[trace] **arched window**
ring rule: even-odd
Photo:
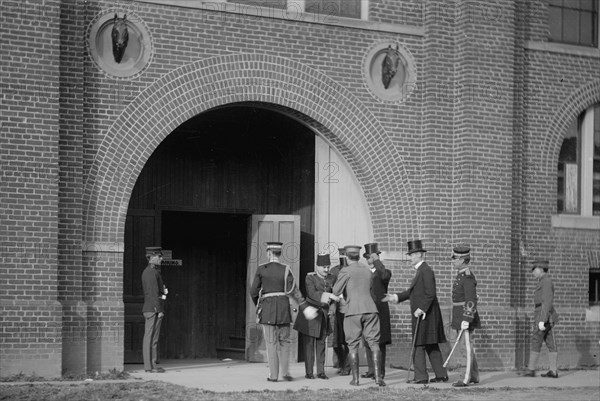
[[[583,216],[600,216],[600,103],[585,110],[570,126],[565,135],[559,155],[557,177],[557,213],[562,214],[575,214]]]

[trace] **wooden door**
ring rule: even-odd
[[[144,331],[144,321],[142,310],[144,299],[141,281],[141,275],[147,264],[147,260],[145,256],[145,246],[160,246],[160,219],[157,219],[155,210],[130,210],[126,218],[124,255],[123,286],[124,316],[124,363],[143,363],[142,346]]]
[[[253,362],[264,362],[268,360],[261,326],[256,323],[255,306],[249,293],[258,266],[267,262],[266,247],[266,242],[278,241],[283,243],[281,262],[289,265],[297,280],[299,279],[300,253],[300,216],[294,215],[253,215],[250,227],[248,254],[246,310],[246,360]],[[297,332],[293,331],[293,340],[291,360],[297,360]]]

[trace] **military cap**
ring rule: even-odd
[[[549,267],[549,261],[544,259],[536,259],[532,262],[532,266],[531,270],[533,270],[536,268],[540,268],[544,270],[545,271],[547,271]]]
[[[359,254],[362,247],[358,245],[347,245],[344,247],[346,254]]]
[[[460,245],[453,248],[453,253],[451,258],[454,259],[463,258],[469,258],[470,256],[470,247],[466,245]]]
[[[268,250],[281,251],[282,249],[283,243],[281,242],[266,242],[267,247],[265,248]]]
[[[157,255],[162,256],[162,247],[146,247],[145,249],[146,253],[146,257],[151,257]]]

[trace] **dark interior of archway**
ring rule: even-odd
[[[245,317],[246,233],[247,222],[250,214],[295,214],[301,216],[301,286],[305,274],[313,269],[314,220],[314,169],[315,157],[314,134],[308,128],[283,114],[250,105],[236,105],[205,112],[187,121],[172,132],[152,154],[139,176],[131,196],[125,233],[124,296],[126,315],[125,361],[130,362],[140,361],[143,334],[141,273],[145,265],[144,246],[160,245],[173,251],[173,259],[183,259],[183,267],[162,269],[170,291],[166,306],[166,318],[161,332],[160,353],[162,358],[192,358],[217,357],[217,348],[230,346],[229,337],[243,337]]]

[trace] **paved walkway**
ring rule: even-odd
[[[158,380],[175,384],[217,392],[259,390],[284,390],[317,389],[354,389],[348,384],[352,377],[336,375],[336,368],[325,368],[330,380],[315,379],[311,380],[304,378],[304,363],[291,363],[290,372],[295,380],[291,382],[268,382],[266,378],[268,374],[267,363],[250,363],[241,361],[198,360],[174,361],[164,361],[161,365],[166,373],[145,373],[142,365],[125,365],[125,370],[135,378],[146,380]],[[581,370],[559,371],[559,379],[548,379],[540,377],[530,378],[522,378],[514,372],[506,372],[494,371],[481,373],[481,382],[475,387],[490,388],[510,387],[515,388],[555,387],[598,387],[600,400],[600,378],[599,369],[595,370]],[[394,388],[422,387],[422,385],[406,384],[407,371],[388,368],[386,372],[386,384]],[[462,378],[464,370],[449,372],[450,382],[428,385],[434,388],[449,388],[453,382]],[[360,388],[375,387],[374,380],[360,378]],[[362,372],[366,372],[366,367],[361,367]]]

